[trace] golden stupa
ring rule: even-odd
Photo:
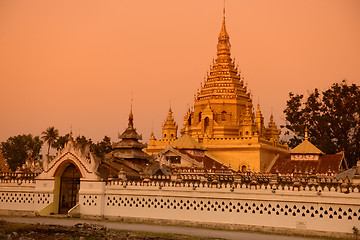
[[[184,122],[181,134],[188,134],[204,147],[207,155],[226,165],[231,167],[234,171],[244,171],[265,172],[271,163],[277,158],[278,154],[288,152],[288,147],[279,143],[279,131],[271,115],[267,128],[264,124],[264,119],[260,110],[260,106],[258,103],[256,113],[254,114],[252,98],[237,67],[235,67],[235,63],[231,56],[231,50],[230,39],[226,29],[225,20],[225,10],[221,30],[218,37],[217,52],[217,57],[214,61],[206,78],[204,83],[195,96],[193,108],[189,108],[184,118]],[[153,133],[146,151],[148,154],[156,154],[177,139],[177,125],[172,115],[171,107],[168,116],[162,127],[162,138],[157,141]]]

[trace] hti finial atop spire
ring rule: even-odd
[[[223,20],[221,30],[218,39],[218,44],[217,49],[218,51],[217,55],[225,55],[230,56],[230,48],[231,46],[229,40],[229,36],[226,30],[225,17],[225,0],[224,0],[223,13]]]
[[[131,112],[132,112],[133,98],[133,93],[131,91]]]
[[[225,9],[226,1],[224,0],[223,7],[223,18],[225,21]]]
[[[172,119],[172,112],[171,103],[170,103],[168,115],[167,119],[170,120]]]
[[[223,15],[223,19],[221,31],[219,35],[219,40],[227,40],[227,41],[229,40],[229,36],[226,30],[225,15],[225,0],[224,0]]]
[[[129,116],[128,125],[129,128],[133,128],[133,116],[132,109],[133,101],[132,92],[131,94],[131,107]]]

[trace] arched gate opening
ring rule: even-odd
[[[80,182],[80,178],[81,176],[79,170],[73,165],[75,164],[69,164],[65,169],[61,177],[60,184],[59,206],[59,213],[61,214],[65,214],[73,207],[79,202],[79,196]]]

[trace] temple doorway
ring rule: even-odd
[[[66,214],[73,207],[79,202],[79,198],[80,178],[80,173],[76,167],[72,164],[69,164],[65,169],[61,177],[60,186],[59,212],[61,214]]]
[[[209,118],[207,116],[204,120],[204,132],[207,133],[208,133],[210,122]]]

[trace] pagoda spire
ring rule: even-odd
[[[171,100],[169,103],[169,110],[168,117],[170,117],[171,116],[172,118],[172,111],[171,104]]]
[[[274,139],[277,142],[279,142],[279,136],[280,132],[277,127],[274,121],[274,118],[272,113],[270,116],[270,120],[268,124],[268,128],[266,130],[266,135],[265,133],[266,138],[270,139]]]
[[[200,90],[196,93],[195,97],[195,101],[207,101],[211,99],[225,99],[242,100],[245,102],[251,101],[250,96],[247,92],[247,88],[243,86],[243,81],[238,70],[235,66],[235,61],[231,59],[231,50],[230,38],[226,28],[225,4],[224,2],[223,15],[223,19],[222,23],[221,30],[218,36],[217,52],[217,56],[215,60],[210,67],[210,72],[207,72],[205,82],[200,84]]]
[[[260,108],[260,104],[258,103],[257,105],[257,109],[255,117],[255,122],[257,129],[259,137],[260,136],[262,136],[265,131],[264,120],[264,119],[261,112]]]
[[[162,126],[163,140],[169,140],[176,139],[177,137],[177,131],[178,127],[176,123],[172,114],[173,113],[170,105],[168,114],[167,118]]]
[[[309,127],[305,126],[305,141],[308,141],[308,128]]]
[[[128,126],[129,128],[133,128],[133,117],[132,108],[130,111],[128,122]]]
[[[243,121],[244,125],[250,125],[248,126],[252,125],[252,115],[250,110],[250,106],[248,104],[246,107],[246,111],[244,116],[244,120]]]
[[[156,140],[156,138],[153,132],[154,131],[151,132],[150,141],[155,140]]]
[[[132,107],[133,103],[133,99],[131,96],[131,106],[129,115],[128,124],[128,128],[133,128],[133,116]]]
[[[225,56],[231,57],[230,56],[230,50],[231,46],[230,42],[230,38],[228,34],[226,29],[225,12],[225,3],[224,1],[223,16],[223,20],[221,29],[220,33],[218,37],[217,54],[218,57]]]

